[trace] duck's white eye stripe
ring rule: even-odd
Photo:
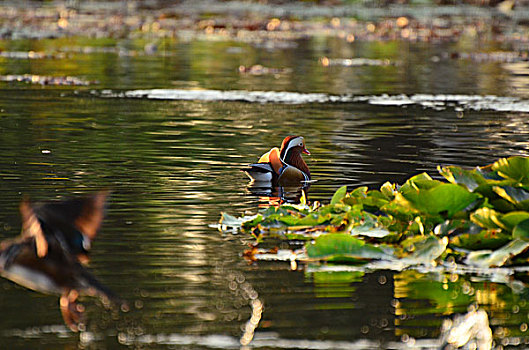
[[[291,148],[298,146],[300,146],[302,147],[303,143],[303,137],[298,137],[291,140],[290,141],[287,147],[287,151]],[[299,145],[298,144],[299,142]]]

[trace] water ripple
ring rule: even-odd
[[[453,107],[457,110],[471,110],[482,111],[487,110],[507,112],[529,112],[529,100],[513,97],[489,95],[484,96],[476,95],[443,94],[437,95],[430,94],[398,95],[375,95],[357,96],[348,94],[342,95],[334,95],[322,93],[306,93],[279,91],[207,90],[159,89],[152,89],[148,90],[134,90],[122,92],[114,92],[110,90],[102,90],[99,95],[103,97],[126,98],[141,98],[163,100],[227,101],[237,101],[255,103],[300,104],[317,103],[365,103],[373,105],[398,106],[416,105],[427,109],[442,110]]]

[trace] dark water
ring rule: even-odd
[[[157,88],[180,89],[285,91],[339,95],[457,94],[526,97],[528,64],[475,63],[467,60],[431,59],[451,50],[494,50],[495,46],[477,48],[468,44],[438,46],[398,43],[354,43],[316,39],[296,42],[292,48],[272,50],[231,42],[164,43],[154,55],[139,54],[121,55],[110,52],[76,53],[71,47],[117,44],[114,42],[64,40],[0,42],[1,50],[66,51],[65,58],[30,60],[0,58],[0,74],[72,75],[100,82],[90,87],[44,87],[19,83],[0,83],[0,238],[14,237],[19,231],[18,203],[24,193],[34,199],[62,198],[103,188],[113,189],[108,214],[94,247],[90,268],[103,282],[132,304],[130,312],[107,311],[97,299],[86,298],[87,315],[86,330],[78,334],[65,330],[58,307],[58,298],[29,291],[6,280],[0,280],[0,344],[10,349],[47,348],[238,348],[243,329],[252,314],[251,300],[259,300],[265,304],[252,346],[266,348],[401,348],[439,337],[442,320],[465,312],[472,303],[487,311],[496,343],[524,343],[529,310],[526,289],[514,288],[507,278],[492,281],[475,276],[413,271],[358,271],[326,272],[314,266],[302,265],[292,272],[290,264],[279,262],[248,263],[241,256],[251,239],[242,235],[221,234],[209,225],[216,223],[222,210],[235,215],[256,211],[261,201],[247,190],[248,181],[239,169],[290,134],[302,134],[312,155],[306,159],[316,180],[309,192],[310,200],[326,201],[340,185],[377,187],[386,181],[399,182],[423,170],[435,176],[437,165],[484,166],[502,156],[528,153],[527,113],[515,111],[486,111],[447,106],[439,110],[418,105],[375,105],[367,103],[252,103],[241,101],[197,101],[120,98],[102,94],[106,88],[116,92]],[[323,56],[338,58],[360,57],[390,59],[398,64],[379,67],[323,67],[317,60]],[[256,64],[293,70],[277,75],[239,75],[238,66]],[[121,48],[138,49],[135,42],[117,42]]]

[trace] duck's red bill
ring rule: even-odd
[[[302,153],[309,155],[311,154],[305,147],[302,151]]]

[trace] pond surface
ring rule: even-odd
[[[33,59],[0,57],[0,75],[27,74],[54,76],[74,76],[99,83],[86,87],[41,86],[22,83],[0,83],[0,239],[19,234],[18,204],[24,194],[36,200],[63,198],[104,188],[112,189],[107,216],[94,246],[90,268],[98,278],[131,304],[131,311],[108,311],[94,297],[82,300],[87,309],[86,330],[71,334],[64,325],[58,308],[58,298],[29,291],[8,281],[0,279],[0,343],[11,349],[46,348],[240,348],[240,339],[252,313],[261,320],[251,345],[257,348],[307,348],[312,349],[429,347],[430,340],[438,338],[443,320],[466,312],[470,305],[477,305],[487,312],[496,344],[526,344],[529,310],[527,289],[514,287],[513,279],[410,270],[398,273],[387,271],[324,271],[317,266],[301,265],[292,271],[290,264],[279,262],[248,263],[241,255],[252,239],[243,235],[222,234],[214,227],[223,211],[236,215],[255,212],[264,202],[251,192],[241,168],[291,134],[303,135],[313,156],[305,157],[315,180],[308,194],[310,200],[327,201],[341,185],[378,187],[386,181],[399,182],[424,170],[434,176],[438,165],[474,166],[487,164],[502,156],[527,155],[529,134],[524,108],[528,95],[528,62],[504,63],[445,58],[444,53],[458,51],[493,51],[500,46],[473,47],[471,43],[428,45],[396,42],[374,43],[349,43],[335,39],[313,38],[278,48],[231,42],[194,41],[189,43],[165,42],[152,54],[145,53],[141,42],[68,39],[32,41],[0,41],[0,50],[62,52],[61,57]],[[388,60],[393,64],[378,66],[324,66],[319,62],[323,56],[335,58],[355,57]],[[239,66],[257,65],[285,70],[271,74],[239,73]],[[289,91],[300,95],[272,94],[265,104],[248,91]],[[173,89],[161,99],[133,90]],[[118,47],[122,50],[78,50],[78,47]],[[187,90],[201,89],[200,97],[183,98]],[[236,98],[216,97],[219,91],[235,91]],[[511,100],[487,100],[486,95],[515,98]],[[257,299],[265,305],[262,311],[253,303]]]

